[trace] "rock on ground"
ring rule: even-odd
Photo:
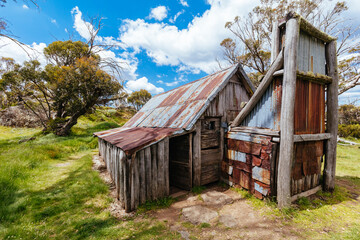
[[[206,207],[200,206],[193,206],[185,208],[182,209],[182,213],[185,219],[193,224],[208,223],[209,223],[213,220],[218,216],[218,213],[217,212]]]
[[[224,205],[229,204],[233,202],[233,199],[227,195],[223,193],[216,191],[212,191],[202,194],[201,195],[202,198],[205,204],[210,205]]]

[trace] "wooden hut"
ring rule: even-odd
[[[333,191],[334,187],[336,153],[338,76],[337,72],[336,43],[335,39],[322,32],[314,27],[300,16],[294,13],[289,13],[286,20],[280,24],[275,23],[273,27],[272,40],[272,64],[255,93],[233,122],[230,130],[226,136],[226,153],[222,165],[222,178],[231,185],[239,186],[249,190],[260,198],[271,195],[277,197],[279,207],[289,206],[291,202],[302,196],[307,196],[321,189]],[[325,160],[323,183],[320,182],[322,160]]]
[[[205,77],[162,94],[156,95],[132,118],[121,128],[95,133],[99,140],[99,153],[105,161],[108,170],[116,186],[118,197],[127,212],[136,209],[139,204],[169,195],[171,186],[189,190],[194,186],[203,185],[220,180],[221,168],[221,160],[223,159],[225,134],[229,125],[240,111],[242,102],[248,102],[253,93],[254,89],[241,65],[237,64],[227,69]]]

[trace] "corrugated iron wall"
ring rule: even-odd
[[[300,71],[318,73],[325,75],[325,46],[324,42],[305,33],[305,32],[301,31],[300,34],[298,44],[297,65],[297,69]]]
[[[281,78],[275,78],[266,91],[260,100],[249,114],[240,125],[242,126],[257,127],[270,128],[268,129],[280,130],[280,116],[281,108],[282,86],[282,82]]]

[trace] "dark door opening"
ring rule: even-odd
[[[192,186],[192,150],[191,152],[192,144],[192,137],[191,133],[186,135],[178,136],[179,137],[170,138],[169,143],[169,172],[170,186],[177,187],[186,190],[191,190]]]

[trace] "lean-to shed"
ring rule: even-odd
[[[240,64],[210,75],[167,92],[155,96],[132,118],[121,128],[95,133],[99,140],[99,152],[105,161],[107,168],[116,186],[119,199],[126,211],[135,210],[140,203],[169,195],[171,186],[189,190],[194,186],[203,185],[220,180],[221,159],[223,159],[225,134],[230,123],[240,111],[242,102],[248,102],[253,93],[254,89],[251,83]]]
[[[253,96],[232,123],[231,129],[226,136],[226,154],[222,164],[222,178],[231,185],[236,185],[249,190],[260,198],[270,195],[276,196],[279,207],[288,206],[291,202],[302,196],[310,195],[321,189],[333,191],[334,187],[336,152],[337,120],[337,96],[338,82],[336,52],[336,39],[318,30],[300,16],[294,13],[289,13],[286,20],[280,24],[274,23],[272,38],[272,64]],[[323,183],[321,183],[321,164],[325,160]]]

